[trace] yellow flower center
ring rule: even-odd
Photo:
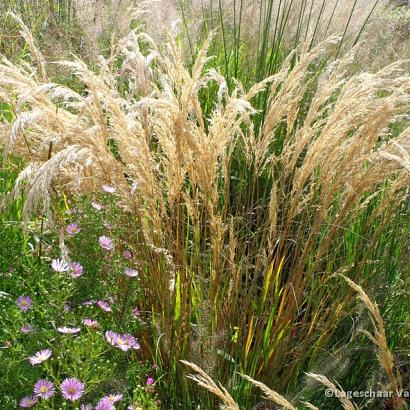
[[[72,387],[68,388],[69,395],[70,394],[74,394],[76,391],[74,387]]]
[[[41,394],[42,393],[46,393],[47,392],[47,388],[44,386],[43,385],[40,389]]]

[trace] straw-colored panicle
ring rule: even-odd
[[[280,406],[284,409],[289,410],[297,410],[288,400],[281,395],[271,389],[267,386],[261,382],[257,381],[246,375],[241,374],[241,377],[250,382],[261,390],[265,394],[266,398]]]
[[[379,309],[376,303],[372,301],[362,287],[358,285],[350,279],[343,275],[340,275],[349,285],[353,290],[357,292],[358,296],[370,313],[374,330],[374,335],[367,331],[363,331],[376,347],[378,360],[390,383],[385,387],[388,389],[395,395],[394,400],[398,409],[402,409],[403,405],[402,398],[396,396],[402,387],[402,382],[400,373],[395,367],[393,355],[389,347],[384,326],[384,322]]]
[[[325,376],[313,373],[306,373],[307,376],[320,383],[325,386],[332,391],[334,395],[338,398],[344,410],[356,410],[359,408],[355,404],[348,399],[346,392],[339,388],[326,377]]]
[[[202,369],[193,363],[187,361],[181,360],[181,362],[195,372],[195,374],[187,376],[189,378],[194,381],[200,386],[212,393],[216,396],[224,403],[220,405],[220,410],[240,410],[239,406],[233,399],[227,390],[223,386],[219,385],[212,380]]]
[[[320,409],[309,402],[302,402],[305,406],[307,408],[313,410],[320,410]]]

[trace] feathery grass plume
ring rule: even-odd
[[[303,402],[302,400],[302,402],[306,407],[307,408],[313,410],[320,410],[319,408],[308,402]]]
[[[46,82],[48,78],[46,68],[46,63],[44,58],[42,54],[35,45],[35,41],[31,32],[28,27],[24,24],[23,20],[17,15],[15,13],[9,12],[8,14],[19,24],[21,28],[20,33],[26,42],[30,50],[31,54],[39,68],[40,69],[42,81]]]
[[[186,376],[190,379],[194,381],[200,386],[212,393],[220,399],[224,404],[220,404],[220,409],[225,410],[239,410],[239,406],[233,399],[226,389],[222,386],[215,383],[210,376],[205,373],[202,369],[193,363],[184,360],[180,360],[180,362],[192,369],[197,374]]]
[[[288,410],[298,410],[291,403],[282,396],[276,392],[270,389],[269,387],[264,384],[260,382],[255,380],[248,376],[243,374],[240,374],[241,377],[250,382],[261,390],[262,390],[265,395],[266,398]]]
[[[393,125],[404,120],[410,98],[410,78],[399,61],[375,73],[348,74],[356,49],[335,61],[332,57],[340,42],[336,36],[309,49],[309,45],[301,45],[275,74],[248,88],[233,80],[231,86],[219,71],[209,66],[208,48],[213,46],[211,37],[206,41],[190,71],[184,60],[182,45],[171,36],[164,48],[157,47],[149,36],[133,31],[112,48],[111,56],[99,59],[94,69],[78,58],[58,63],[82,83],[83,94],[60,84],[45,81],[36,68],[27,63],[13,64],[5,58],[0,65],[0,95],[5,95],[14,118],[0,132],[7,152],[20,156],[26,162],[12,194],[25,193],[24,221],[40,209],[51,219],[51,207],[64,195],[99,193],[103,184],[115,186],[122,211],[119,219],[129,231],[129,244],[138,259],[145,261],[148,274],[140,277],[145,297],[138,301],[141,310],[152,312],[160,360],[170,368],[181,358],[209,364],[223,384],[230,372],[215,352],[222,349],[252,377],[259,377],[279,391],[297,378],[301,367],[323,348],[331,336],[346,301],[337,289],[325,286],[332,272],[356,259],[352,274],[361,275],[389,223],[386,213],[398,208],[405,197],[409,175],[395,156],[406,158],[393,141],[408,152],[408,130],[396,132]],[[260,125],[254,100],[268,87],[269,94],[264,107],[265,121]],[[346,251],[343,239],[353,229],[359,245]],[[176,385],[180,368],[167,374],[169,385]],[[354,223],[359,215],[370,223]],[[192,346],[199,328],[199,346]],[[153,334],[146,335],[147,345]]]
[[[374,329],[374,336],[367,331],[363,331],[366,335],[378,349],[377,355],[380,365],[384,370],[389,380],[389,384],[387,387],[392,391],[395,396],[395,403],[399,409],[403,408],[403,403],[401,397],[396,397],[402,386],[402,382],[400,373],[395,367],[393,354],[389,348],[384,326],[384,322],[379,309],[376,303],[372,301],[363,289],[363,288],[347,277],[342,274],[339,274],[348,284],[351,288],[357,292],[359,298],[367,308],[371,315],[372,322]]]
[[[390,152],[386,151],[382,151],[380,154],[382,157],[396,162],[410,173],[410,161],[409,148],[405,149],[405,147],[399,143],[393,140],[391,147]],[[407,138],[403,138],[403,143],[408,145],[408,135]]]
[[[339,388],[326,377],[325,376],[313,373],[306,373],[307,376],[327,387],[327,388],[332,390],[332,391],[341,403],[344,410],[356,410],[359,408],[345,396],[347,396],[343,389]]]

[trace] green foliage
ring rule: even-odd
[[[119,244],[122,232],[103,226],[116,221],[119,212],[114,199],[107,194],[101,197],[101,204],[104,208],[98,211],[91,206],[89,200],[83,201],[79,197],[76,203],[77,212],[70,212],[61,204],[61,222],[68,223],[75,220],[82,229],[78,234],[67,238],[67,245],[84,268],[84,275],[74,279],[66,272],[54,272],[50,267],[50,260],[58,257],[58,239],[52,231],[40,231],[40,224],[34,224],[25,235],[18,224],[21,214],[21,203],[14,203],[1,217],[0,240],[9,246],[1,246],[0,257],[1,293],[2,312],[0,324],[3,330],[0,337],[1,387],[2,408],[7,409],[17,408],[19,400],[32,392],[33,385],[39,379],[47,379],[54,383],[57,391],[62,380],[67,377],[77,377],[85,384],[86,390],[82,402],[96,402],[104,396],[116,393],[124,394],[123,404],[117,408],[126,408],[125,403],[135,403],[135,408],[157,409],[156,385],[143,387],[148,377],[157,378],[160,371],[142,358],[138,350],[124,352],[110,345],[104,336],[106,330],[139,335],[145,325],[134,310],[135,297],[139,294],[138,278],[129,278],[122,273],[136,261],[123,259],[120,245],[114,254],[107,255],[98,244],[98,238],[109,229],[114,240]],[[41,349],[52,349],[53,356],[41,365],[31,366],[27,359]],[[58,391],[49,401],[43,401],[36,407],[44,409],[53,409],[66,406]],[[15,303],[20,295],[29,296],[33,299],[32,308],[26,312],[21,311]],[[10,188],[14,178],[9,164],[6,169],[8,174],[1,174],[2,188]],[[58,333],[57,327],[80,327],[81,331],[75,335]],[[112,311],[106,312],[96,306],[96,300],[109,300]],[[88,327],[81,323],[87,317],[99,322],[98,328]],[[33,327],[30,333],[24,334],[21,329],[25,324]]]

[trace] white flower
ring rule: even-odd
[[[61,259],[53,259],[51,265],[52,269],[57,272],[65,272],[69,270],[69,266],[67,262],[65,260]]]

